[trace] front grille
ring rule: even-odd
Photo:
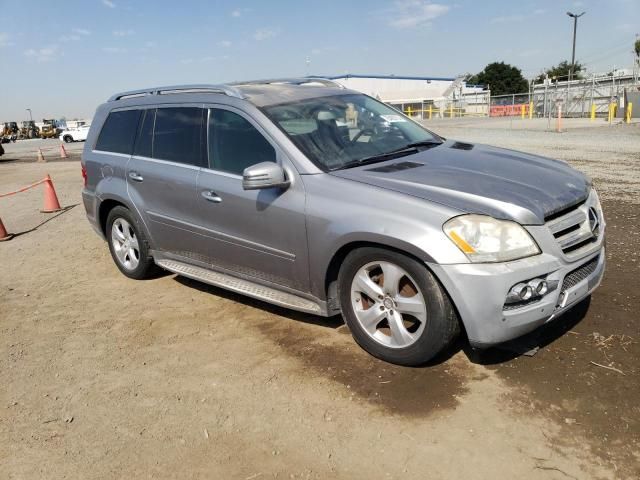
[[[547,220],[546,225],[550,230],[563,252],[568,255],[594,243],[597,241],[598,230],[592,230],[592,226],[589,220],[589,207],[586,202],[569,209],[564,210],[558,215],[553,215]]]
[[[561,291],[564,291],[576,285],[580,282],[588,277],[596,270],[598,264],[599,256],[598,255],[586,263],[567,274],[564,278],[562,285]]]

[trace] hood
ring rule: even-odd
[[[590,179],[563,162],[525,153],[483,145],[464,143],[448,140],[441,145],[407,156],[379,163],[349,169],[333,171],[332,175],[396,191],[448,206],[466,213],[479,213],[528,225],[543,224],[546,217],[586,200],[590,189]]]

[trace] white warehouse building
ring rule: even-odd
[[[484,90],[482,85],[467,85],[463,78],[426,77],[385,75],[345,74],[325,77],[341,84],[348,88],[359,91],[385,102],[412,116],[420,118],[425,116],[430,109],[434,115],[443,116],[449,116],[448,109],[453,108],[458,112],[463,111],[473,114],[488,114],[489,92]]]

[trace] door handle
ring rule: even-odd
[[[223,199],[219,196],[218,196],[216,192],[212,191],[202,191],[201,194],[205,199],[214,203],[221,203]]]
[[[131,179],[137,182],[141,182],[143,181],[143,177],[137,172],[133,171],[130,171],[128,175],[130,179]]]

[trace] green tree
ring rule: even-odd
[[[494,62],[485,66],[484,70],[467,78],[467,83],[472,84],[481,84],[489,87],[491,91],[492,95],[501,95],[528,92],[528,82],[523,76],[520,69],[514,66],[501,62]]]
[[[545,78],[546,75],[551,79],[556,79],[560,81],[564,81],[568,80],[569,74],[571,67],[571,63],[565,60],[561,62],[557,65],[553,67],[546,69],[544,73],[537,77],[536,82],[542,82]],[[583,65],[577,62],[574,65],[572,79],[581,79],[584,77],[580,74],[584,69]]]
[[[635,42],[634,46],[634,50],[637,58],[640,59],[640,38],[638,38]]]

